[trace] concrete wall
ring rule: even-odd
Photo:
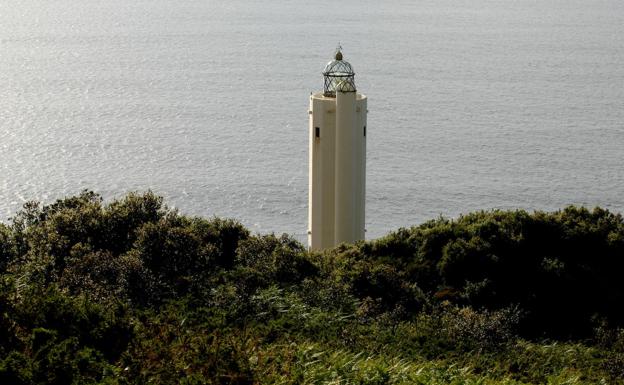
[[[356,152],[355,156],[358,161],[359,166],[356,170],[356,186],[359,186],[357,195],[355,197],[356,201],[355,218],[356,240],[365,239],[365,219],[366,185],[366,143],[368,134],[367,125],[367,98],[359,93],[356,100],[356,119],[355,130]]]
[[[336,244],[343,242],[352,242],[356,240],[356,231],[355,227],[356,217],[356,198],[360,193],[359,189],[364,186],[358,186],[356,183],[360,159],[356,159],[358,144],[356,137],[356,124],[357,120],[355,103],[356,99],[356,92],[336,92],[336,145],[335,168],[335,240]]]
[[[354,92],[338,92],[335,98],[326,97],[319,93],[310,96],[309,153],[309,209],[308,240],[309,248],[320,249],[332,247],[342,242],[353,242],[365,238],[365,196],[366,140],[363,129],[366,124],[367,104],[365,96]],[[319,137],[315,136],[319,128]]]
[[[335,129],[336,125],[335,112],[335,98],[325,98],[322,94],[310,95],[309,155],[309,210],[308,243],[311,248],[316,249],[328,248],[334,246],[334,229],[335,153]],[[316,127],[319,127],[319,137],[316,137]]]

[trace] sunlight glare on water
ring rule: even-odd
[[[131,191],[152,189],[185,214],[237,218],[256,232],[288,232],[303,240],[307,223],[307,187],[308,94],[323,87],[320,72],[340,41],[346,58],[355,67],[358,89],[369,97],[367,176],[367,236],[372,239],[402,226],[410,226],[441,215],[454,216],[474,210],[498,208],[557,209],[569,204],[596,205],[624,212],[624,2],[618,0],[497,0],[295,1],[257,2],[237,0],[184,1],[6,0],[0,3],[0,220],[9,219],[27,199],[48,202],[89,188],[110,199]]]

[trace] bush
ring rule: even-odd
[[[472,350],[476,349],[480,351],[499,349],[514,339],[516,335],[516,329],[520,320],[520,313],[518,309],[514,308],[508,308],[496,311],[490,311],[486,310],[479,312],[467,307],[461,308],[455,307],[445,308],[441,315],[441,327],[439,331],[448,341],[454,343],[456,347],[462,350]]]
[[[11,263],[17,256],[17,252],[16,247],[14,243],[13,236],[10,228],[0,223],[0,275],[4,272],[9,263]]]
[[[15,351],[13,351],[1,361],[0,359],[0,383],[4,384],[21,385],[27,385],[32,383],[32,369],[30,360],[23,354]]]
[[[9,225],[0,225],[0,383],[307,383],[326,381],[349,383],[549,383],[600,382],[621,383],[624,283],[619,276],[624,267],[624,219],[605,210],[570,207],[554,213],[515,211],[475,212],[453,220],[441,218],[410,228],[401,229],[377,240],[312,252],[288,235],[253,235],[235,220],[191,218],[168,209],[154,193],[131,194],[105,205],[97,194],[87,191],[45,206],[29,201]],[[548,343],[520,339],[551,339]]]
[[[162,219],[169,212],[168,208],[164,205],[162,197],[157,196],[150,191],[142,195],[135,193],[130,193],[122,199],[113,201],[105,207],[103,220],[105,227],[106,248],[114,255],[119,255],[128,252],[132,247],[137,238],[137,230],[147,223],[156,223]]]
[[[129,318],[127,306],[121,303],[110,304],[106,306],[91,302],[83,297],[71,297],[62,293],[53,286],[43,291],[33,291],[24,295],[25,299],[14,307],[14,321],[23,329],[35,331],[33,337],[39,337],[34,342],[38,344],[45,335],[56,335],[62,340],[75,337],[82,346],[92,347],[100,352],[109,359],[117,359],[125,349],[132,337],[132,329]]]
[[[258,280],[271,284],[275,282],[284,284],[291,283],[289,284],[297,283],[308,277],[315,276],[318,271],[317,267],[309,261],[305,248],[298,242],[285,234],[278,238],[274,235],[258,236],[253,236],[242,241],[239,245],[237,250],[236,261],[237,266],[247,268],[259,275]]]
[[[624,312],[618,304],[624,301],[624,283],[616,273],[624,269],[624,221],[621,216],[598,208],[591,211],[584,208],[569,207],[562,211],[551,213],[538,212],[531,214],[521,211],[498,211],[473,213],[452,221],[440,219],[407,230],[403,229],[364,247],[378,261],[388,263],[400,269],[406,281],[414,282],[430,296],[441,302],[447,300],[457,304],[494,310],[517,305],[525,311],[525,317],[520,329],[527,336],[539,336],[545,334],[559,338],[584,338],[591,335],[592,326],[591,319],[597,314],[603,315],[615,326],[624,327]]]

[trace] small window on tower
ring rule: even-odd
[[[320,127],[315,127],[315,136],[316,138],[320,138]]]
[[[366,137],[366,126],[364,126],[363,129],[363,136]]]

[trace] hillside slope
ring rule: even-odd
[[[380,239],[311,254],[290,236],[254,235],[234,220],[187,217],[165,207],[161,198],[151,193],[130,195],[106,204],[96,193],[88,192],[45,206],[29,202],[8,224],[0,226],[0,384],[319,384],[523,384],[624,383],[624,279],[624,218],[604,210],[569,207],[557,212],[494,211],[473,213],[453,220],[440,218],[408,229],[400,229]]]

